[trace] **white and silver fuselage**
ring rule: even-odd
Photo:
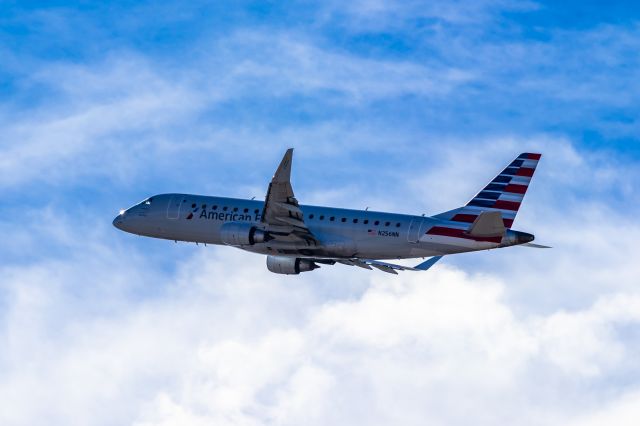
[[[304,218],[304,223],[320,244],[311,245],[294,237],[289,241],[275,240],[235,246],[248,251],[269,255],[305,257],[392,259],[417,258],[491,249],[525,243],[534,240],[532,235],[510,230],[498,239],[478,239],[429,234],[429,230],[436,227],[447,229],[458,224],[436,218],[363,210],[355,210],[307,205],[300,205]],[[120,213],[113,221],[114,226],[124,231],[139,235],[170,240],[211,244],[224,244],[221,230],[226,223],[245,223],[260,229],[264,201],[182,194],[164,194],[154,196]]]

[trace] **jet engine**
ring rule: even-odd
[[[279,256],[273,256],[269,255],[267,258],[267,267],[270,272],[281,274],[298,274],[301,272],[311,271],[320,267],[319,265],[308,259]]]
[[[250,223],[238,222],[227,222],[221,226],[220,231],[221,239],[224,244],[235,246],[253,245],[257,243],[262,243],[271,239],[265,231],[258,229]]]

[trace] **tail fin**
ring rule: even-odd
[[[440,219],[469,224],[474,222],[483,211],[497,211],[501,213],[504,225],[507,229],[511,227],[541,156],[541,154],[533,153],[522,153],[469,202],[463,207],[434,216]]]

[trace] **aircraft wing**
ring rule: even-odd
[[[435,256],[414,267],[411,267],[400,265],[368,259],[361,259],[357,258],[347,259],[331,259],[335,262],[351,266],[357,266],[362,268],[371,270],[372,267],[387,273],[397,274],[397,271],[423,271],[427,270],[443,257],[441,256]],[[322,262],[318,261],[316,262],[320,263]]]
[[[265,200],[261,221],[268,232],[277,240],[285,242],[306,241],[308,245],[316,245],[317,241],[304,222],[303,214],[295,197],[290,180],[293,148],[289,148],[286,152],[269,185]]]

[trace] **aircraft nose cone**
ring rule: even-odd
[[[120,215],[116,216],[112,223],[114,227],[115,227],[121,230],[123,229],[123,223],[124,219],[122,214],[118,214]]]

